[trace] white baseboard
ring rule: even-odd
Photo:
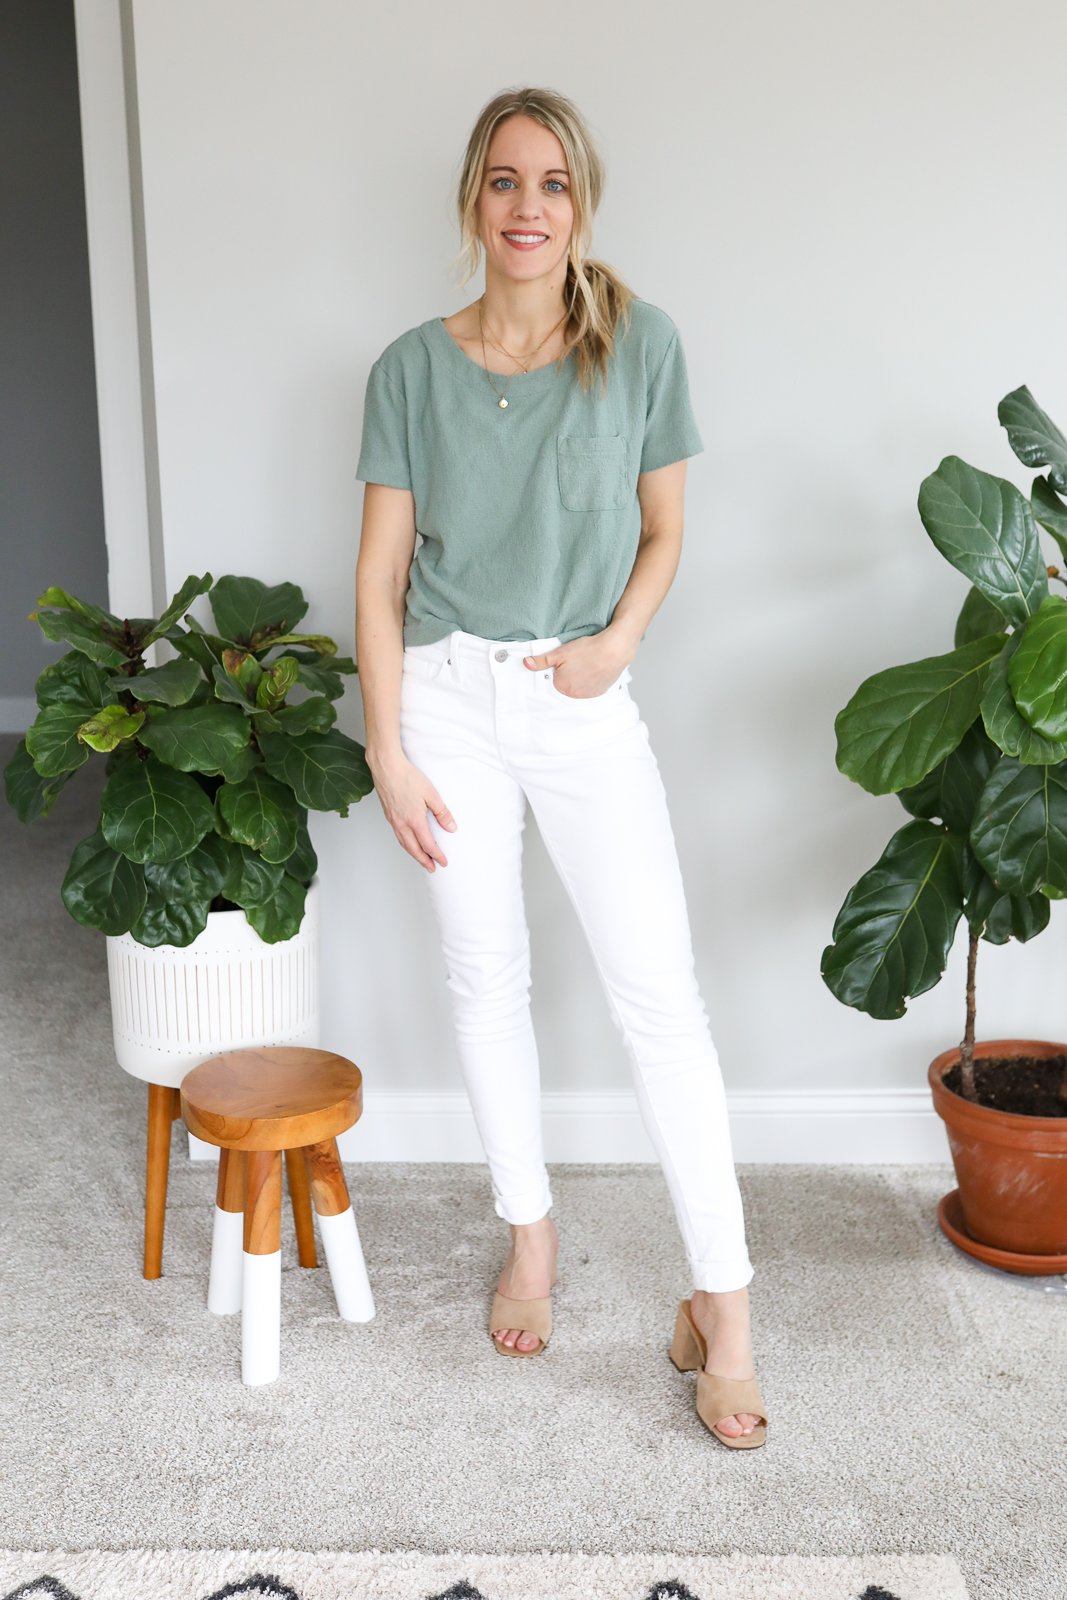
[[[933,1110],[928,1088],[915,1089],[784,1092],[740,1092],[727,1095],[734,1157],[737,1163],[949,1163],[951,1158],[942,1121]],[[339,1155],[346,1162],[483,1162],[484,1155],[465,1093],[366,1093],[361,1121],[338,1137]],[[582,1163],[649,1162],[657,1160],[631,1092],[553,1093],[542,1097],[545,1161]],[[192,1159],[217,1158],[216,1149],[189,1135]]]

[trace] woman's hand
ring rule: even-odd
[[[539,655],[524,657],[524,663],[528,671],[555,667],[554,686],[562,694],[576,698],[595,697],[607,691],[634,657],[635,650],[622,633],[610,626],[598,633],[579,637]]]
[[[417,767],[403,756],[398,756],[385,763],[378,763],[368,759],[377,795],[387,819],[402,847],[421,865],[431,872],[436,870],[434,862],[447,867],[447,861],[430,828],[427,811],[432,812],[440,825],[454,831],[458,825],[435,787]]]

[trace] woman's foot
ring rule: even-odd
[[[512,1245],[496,1286],[500,1293],[516,1299],[539,1298],[548,1295],[555,1277],[559,1238],[558,1227],[549,1215],[533,1223],[521,1225],[511,1225]],[[525,1351],[535,1350],[542,1342],[538,1334],[519,1328],[490,1329],[500,1343]]]
[[[691,1298],[692,1318],[707,1345],[707,1359],[704,1370],[728,1378],[745,1379],[755,1375],[750,1332],[748,1289],[744,1287],[728,1292],[693,1291]],[[723,1433],[733,1437],[751,1433],[760,1419],[749,1413],[738,1413],[715,1420]]]

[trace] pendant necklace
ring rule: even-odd
[[[500,394],[498,405],[500,409],[505,409],[510,405],[506,395],[498,389],[488,368],[485,347],[485,339],[483,319],[483,301],[484,297],[480,297],[478,302],[480,334],[486,375],[494,392]],[[527,358],[527,362],[538,352],[566,319],[568,314],[566,311],[563,316]],[[514,361],[526,373],[530,372],[527,363],[520,360],[490,338],[490,344]]]

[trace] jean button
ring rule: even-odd
[[[507,659],[509,652],[506,650],[500,649],[495,654],[495,659],[498,661],[503,661]]]

